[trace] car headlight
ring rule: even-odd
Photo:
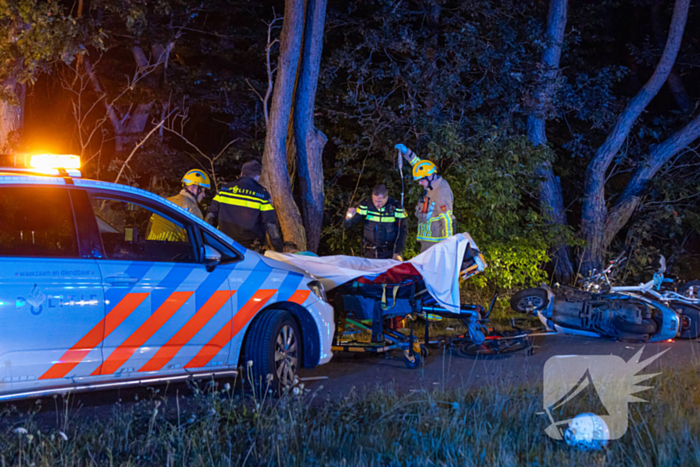
[[[321,282],[314,280],[315,281],[310,281],[307,285],[308,288],[324,302],[328,302],[327,296],[324,288]]]

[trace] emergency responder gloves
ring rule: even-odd
[[[413,153],[413,151],[408,148],[404,144],[400,143],[395,145],[395,147],[401,154],[406,161],[413,166],[413,165],[419,161],[418,157]]]
[[[400,143],[395,145],[395,149],[399,150],[400,151],[402,155],[404,155],[408,153],[408,148],[403,144]]]

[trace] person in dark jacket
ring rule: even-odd
[[[274,250],[282,252],[283,247],[282,240],[277,227],[277,218],[270,195],[266,189],[258,183],[263,168],[258,161],[253,160],[243,164],[240,178],[224,186],[214,198],[205,220],[214,226],[218,219],[218,228],[224,233],[246,248],[258,250],[267,243],[264,235],[268,234]]]
[[[402,255],[408,234],[407,217],[405,211],[399,202],[388,196],[388,189],[381,184],[374,187],[370,201],[362,201],[357,208],[349,208],[343,223],[344,228],[351,227],[360,221],[364,221],[363,254],[367,258],[403,260]]]

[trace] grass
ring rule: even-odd
[[[700,419],[697,415],[700,398],[700,377],[695,369],[684,371],[668,371],[654,381],[655,388],[642,393],[651,403],[630,405],[630,425],[626,435],[600,452],[580,452],[543,434],[548,422],[542,414],[542,386],[525,387],[487,386],[478,391],[421,391],[405,394],[382,388],[363,394],[352,392],[346,397],[333,399],[300,387],[278,399],[267,397],[260,399],[231,390],[230,386],[212,385],[206,390],[196,389],[188,398],[156,396],[133,404],[115,404],[110,413],[102,417],[82,417],[57,409],[55,422],[42,421],[41,415],[33,412],[22,414],[7,408],[0,419],[0,465],[45,466],[67,465],[160,466],[260,465],[323,466],[500,465],[569,466],[700,465]]]

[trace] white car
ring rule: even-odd
[[[77,171],[59,169],[36,173],[26,169],[0,168],[0,393],[0,400],[42,396],[74,390],[94,389],[206,376],[231,375],[252,360],[252,371],[260,380],[272,374],[274,385],[290,385],[299,367],[312,367],[330,361],[335,317],[319,281],[297,269],[245,249],[221,232],[167,200],[146,191],[122,185],[79,178]],[[154,216],[161,216],[182,229],[182,241],[148,240],[148,230]]]

